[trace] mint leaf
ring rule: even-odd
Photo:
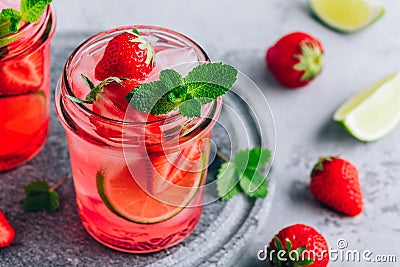
[[[201,113],[201,105],[211,102],[224,94],[232,87],[236,80],[237,72],[232,66],[220,63],[206,63],[196,67],[183,79],[178,72],[169,69],[161,71],[160,76],[160,80],[155,82],[145,83],[137,87],[125,97],[132,107],[144,112],[156,115],[167,113],[179,107],[179,111],[186,117],[200,117]]]
[[[185,77],[185,83],[188,87],[188,93],[192,95],[194,98],[198,98],[204,104],[208,103],[216,99],[224,94],[232,87],[236,80],[237,72],[232,66],[220,63],[210,63],[208,64],[203,64],[196,67]]]
[[[30,183],[25,186],[25,193],[30,194],[30,193],[41,192],[48,192],[50,188],[49,184],[44,180],[36,180]]]
[[[55,211],[59,206],[59,198],[57,192],[54,191],[69,178],[66,176],[60,180],[52,187],[50,187],[47,181],[39,179],[27,184],[25,187],[25,192],[26,196],[23,202],[23,206],[24,210],[29,212],[32,211],[45,211],[51,213]]]
[[[245,192],[246,195],[253,198],[264,198],[267,196],[268,192],[268,185],[266,180],[264,176],[261,172],[257,171],[253,171],[249,170],[251,171],[246,171],[241,177],[240,181],[240,185],[241,189]]]
[[[48,5],[53,0],[21,0],[20,7],[20,11],[15,10],[10,8],[3,9],[0,14],[0,38],[14,32],[18,31],[20,24],[21,20],[28,22],[36,22],[40,17]],[[0,43],[0,47],[4,46],[10,43],[14,39],[5,41],[7,42]]]
[[[179,105],[179,112],[184,116],[189,118],[192,117],[200,117],[201,115],[201,103],[196,99],[189,99]]]
[[[185,83],[188,84],[194,83],[193,84],[201,83],[203,84],[205,83],[217,86],[219,88],[224,88],[225,91],[229,90],[233,85],[235,83],[238,71],[233,67],[229,65],[220,62],[218,63],[206,63],[198,66],[191,70],[185,78]],[[206,97],[203,94],[202,97]]]
[[[142,112],[149,113],[154,115],[165,114],[175,109],[179,105],[170,101],[169,101],[166,95],[169,91],[169,90],[162,81],[156,81],[154,82],[141,84],[128,93],[125,98],[129,102],[131,106]]]
[[[21,19],[20,13],[14,9],[8,8],[7,9],[3,9],[0,14],[0,37],[5,36],[18,30]]]
[[[171,69],[167,69],[160,72],[160,80],[168,90],[167,97],[168,102],[180,104],[182,102],[187,92],[187,86],[184,85],[182,76],[176,71]]]
[[[231,198],[240,192],[240,188],[238,186],[238,178],[235,165],[229,162],[222,164],[219,170],[217,177],[217,190],[218,194],[221,198],[221,200],[227,200]]]
[[[255,170],[260,168],[264,166],[269,160],[271,156],[271,152],[267,149],[262,148],[258,147],[256,147],[250,150],[249,149],[240,151],[235,154],[235,163],[243,172],[247,169],[253,169]]]
[[[0,14],[0,20],[1,36],[3,36],[17,31],[21,20],[21,16],[19,12],[13,9],[9,8],[5,9],[4,8]]]
[[[23,205],[24,210],[29,212],[36,211],[40,211],[42,210],[51,213],[55,211],[58,208],[59,204],[58,194],[52,190],[47,182],[43,180],[37,180],[30,183],[25,186],[25,190],[26,196],[24,200]]]
[[[242,189],[248,196],[253,197],[260,197],[262,198],[266,196],[268,187],[266,180],[264,176],[259,170],[261,168],[268,162],[271,156],[271,152],[267,149],[256,147],[250,150],[249,149],[240,151],[235,154],[235,163],[241,176],[240,185]]]
[[[241,191],[249,197],[254,198],[265,198],[268,193],[268,184],[266,178],[260,170],[271,158],[271,153],[268,149],[257,147],[256,148],[239,151],[235,154],[234,163],[230,162],[224,164],[229,164],[229,167],[223,164],[221,165],[217,179],[217,187],[218,193],[222,200],[228,199],[233,196],[224,197],[230,191],[227,191],[226,187],[232,188],[232,183],[237,186],[233,189],[233,195],[240,191]],[[239,181],[239,185],[235,184]]]
[[[48,4],[49,4],[53,1],[51,0],[21,0],[20,9],[22,20],[29,22],[34,22],[38,20],[43,13]]]
[[[167,89],[168,89],[172,91],[177,88],[183,85],[183,79],[181,75],[176,71],[171,69],[165,69],[167,70],[162,70],[160,73],[160,81],[162,81]]]

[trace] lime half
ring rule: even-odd
[[[348,132],[361,141],[374,141],[383,137],[395,129],[400,121],[400,73],[388,77],[368,88],[360,92],[345,102],[335,113],[333,119],[341,124],[346,128]]]
[[[132,176],[128,167],[126,166],[121,170],[113,173],[102,170],[98,171],[96,176],[98,192],[104,203],[113,213],[127,220],[138,223],[145,224],[151,224],[161,222],[170,219],[182,211],[190,202],[196,194],[204,178],[205,170],[206,158],[203,154],[202,159],[203,169],[199,172],[192,172],[182,173],[183,176],[161,192],[151,195],[140,187]]]
[[[382,5],[371,0],[309,0],[309,5],[312,12],[318,19],[329,27],[340,32],[350,33],[358,31],[370,25],[379,19],[384,14],[385,10]]]

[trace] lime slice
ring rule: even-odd
[[[198,190],[204,175],[205,169],[200,172],[188,172],[180,179],[171,186],[155,195],[151,195],[140,187],[131,175],[126,165],[122,170],[116,173],[112,173],[101,170],[97,173],[97,186],[99,194],[106,206],[115,214],[127,220],[138,223],[145,224],[149,224],[161,222],[169,219],[176,215],[188,205],[195,195]],[[203,156],[203,166],[205,166],[205,156]]]
[[[335,113],[333,119],[341,124],[346,128],[348,132],[361,141],[374,141],[383,137],[395,129],[395,128],[400,121],[400,73],[388,77],[368,88],[358,93],[343,104]]]
[[[309,0],[309,5],[312,12],[322,23],[333,29],[341,32],[350,33],[358,31],[372,24],[380,18],[384,13],[384,8],[381,4],[368,0]]]

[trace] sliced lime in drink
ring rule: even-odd
[[[128,167],[124,167],[124,169],[116,173],[113,173],[101,170],[97,173],[97,186],[99,194],[106,206],[115,214],[127,220],[138,223],[147,224],[157,223],[167,220],[176,215],[188,205],[195,195],[198,190],[205,172],[204,168],[201,172],[192,173],[188,173],[183,177],[175,182],[163,191],[155,195],[151,195],[139,186],[130,173]],[[203,157],[203,162],[206,157]]]
[[[384,14],[385,8],[379,3],[373,2],[373,0],[309,0],[309,5],[312,12],[322,23],[333,29],[341,32],[350,33],[358,31],[372,24],[380,18]]]
[[[388,77],[368,88],[358,93],[343,104],[335,113],[333,119],[341,124],[346,128],[348,132],[361,141],[374,141],[383,137],[395,129],[400,121],[400,73]]]

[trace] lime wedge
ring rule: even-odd
[[[206,157],[203,155],[202,160],[203,168],[201,172],[185,173],[183,177],[172,184],[172,186],[165,188],[165,190],[154,195],[150,195],[141,188],[134,179],[126,166],[121,170],[113,173],[102,170],[98,171],[96,179],[98,192],[104,203],[112,212],[126,220],[142,224],[151,224],[161,222],[170,219],[179,213],[187,206],[197,193],[203,179],[205,179],[205,171]]]
[[[380,18],[384,13],[385,9],[381,4],[368,0],[309,0],[309,5],[312,12],[320,21],[329,27],[340,32],[351,33],[358,31],[372,24]]]
[[[345,102],[336,112],[333,117],[333,119],[343,125],[347,131],[359,140],[368,142],[377,140],[392,132],[400,121],[400,73],[392,75],[378,82],[372,86],[360,92]]]

